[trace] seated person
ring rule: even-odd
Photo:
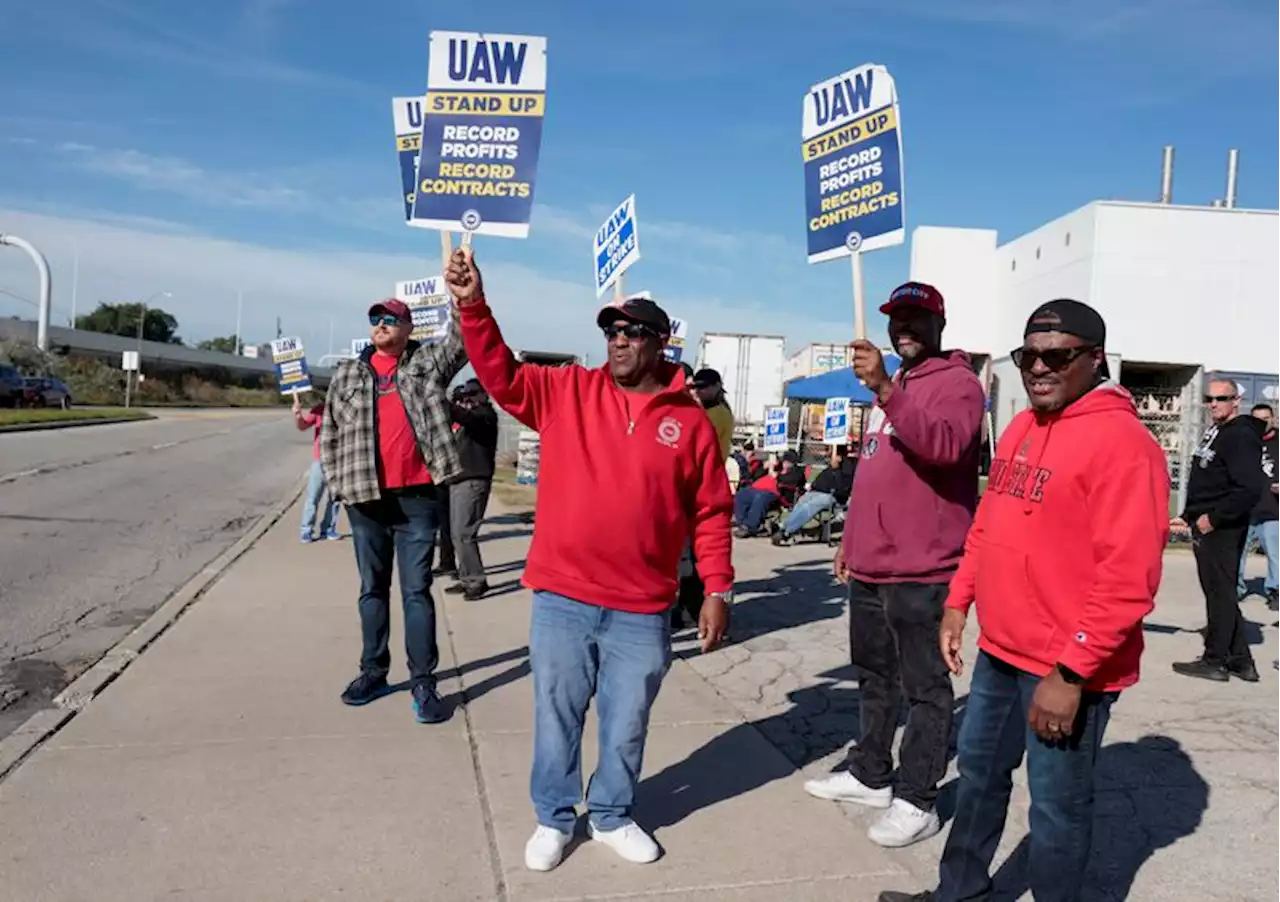
[[[775,473],[768,472],[753,480],[750,485],[740,488],[734,496],[734,520],[738,526],[735,535],[740,538],[758,535],[761,531],[767,512],[776,504],[781,503],[787,506],[794,502],[804,481],[803,469],[798,466],[798,461],[794,452],[789,451],[784,453]]]
[[[823,470],[813,482],[809,490],[795,504],[783,523],[780,530],[774,537],[774,544],[782,544],[801,529],[806,524],[823,512],[848,504],[857,459],[845,450],[837,459],[836,465]]]
[[[735,450],[730,456],[738,465],[739,486],[743,487],[751,485],[753,481],[766,474],[766,467],[764,461],[756,455],[754,443],[747,441],[740,450]]]

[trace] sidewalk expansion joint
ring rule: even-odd
[[[747,890],[776,887],[782,890],[793,887],[819,883],[838,883],[848,881],[865,881],[869,879],[903,877],[904,871],[897,869],[888,869],[832,875],[804,876],[749,881],[661,887],[650,890],[630,891],[614,893],[601,893],[573,896],[559,896],[545,902],[616,902],[627,900],[653,899],[704,892]]]
[[[509,892],[502,866],[492,808],[481,763],[478,739],[470,717],[468,690],[463,674],[458,672],[456,680],[460,688],[461,698],[460,708],[464,722],[479,804],[481,809],[492,877],[494,882],[495,902],[509,902]],[[461,671],[453,630],[448,618],[447,603],[441,603],[437,608],[439,619],[443,624],[451,656],[456,667]]]

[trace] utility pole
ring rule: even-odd
[[[278,339],[282,337],[282,330],[281,319],[278,315],[276,318],[276,338]]]
[[[237,292],[237,307],[235,337],[235,347],[234,352],[238,357],[242,352],[241,344],[242,307],[243,305],[243,290]]]

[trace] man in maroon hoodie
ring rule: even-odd
[[[841,769],[827,778],[807,781],[804,788],[816,797],[888,810],[868,830],[869,839],[885,847],[903,847],[936,834],[941,826],[934,808],[938,782],[944,777],[952,722],[953,693],[948,670],[938,654],[937,637],[949,583],[958,565],[977,501],[979,431],[984,409],[984,394],[964,352],[940,350],[945,318],[944,299],[935,287],[911,281],[894,290],[880,311],[889,315],[888,334],[903,363],[892,379],[886,374],[881,352],[865,340],[854,342],[854,372],[877,397],[864,437],[842,543],[835,559],[836,578],[849,584],[851,661],[860,668],[860,736]],[[909,703],[909,715],[901,746],[897,783],[894,787],[892,749],[902,697]]]

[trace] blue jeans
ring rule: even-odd
[[[778,500],[778,496],[772,493],[750,487],[737,490],[734,499],[734,519],[739,526],[753,533],[757,532],[761,529],[765,517],[771,505]]]
[[[1046,744],[1031,731],[1027,719],[1030,703],[1040,679],[980,651],[975,666],[958,743],[959,780],[956,812],[941,860],[939,885],[934,902],[974,902],[991,898],[990,866],[1005,824],[1013,774],[1026,753],[1028,787],[1031,800],[1029,839],[1029,884],[1035,902],[1074,902],[1080,898],[1091,842],[1094,801],[1094,769],[1115,693],[1084,692],[1071,739],[1065,743]]]
[[[804,495],[798,500],[785,520],[782,531],[784,536],[789,536],[795,534],[811,520],[823,512],[832,509],[835,505],[835,497],[829,493],[810,491]]]
[[[1245,580],[1245,564],[1255,538],[1265,553],[1267,561],[1267,570],[1264,585],[1264,592],[1276,593],[1278,584],[1277,555],[1280,551],[1280,521],[1272,520],[1250,525],[1240,563],[1237,593],[1240,597],[1244,597],[1247,591]]]
[[[301,533],[303,537],[310,537],[314,534],[315,520],[327,488],[320,460],[313,460],[309,471],[301,523]],[[323,505],[323,512],[319,535],[323,537],[336,529],[340,504],[330,496]]]
[[[385,493],[378,501],[347,507],[361,588],[359,607],[362,632],[361,672],[386,677],[390,666],[389,637],[389,605],[393,563],[397,565],[403,608],[406,656],[411,683],[434,687],[438,658],[436,612],[430,592],[432,556],[439,515],[434,486]]]
[[[637,614],[601,607],[539,590],[533,596],[530,654],[534,691],[534,744],[530,791],[538,823],[571,834],[577,817],[576,806],[582,799],[581,748],[585,717],[592,698],[596,697],[599,726],[597,767],[588,784],[586,799],[591,824],[606,832],[630,823],[636,787],[640,777],[650,711],[671,661],[670,614]]]

